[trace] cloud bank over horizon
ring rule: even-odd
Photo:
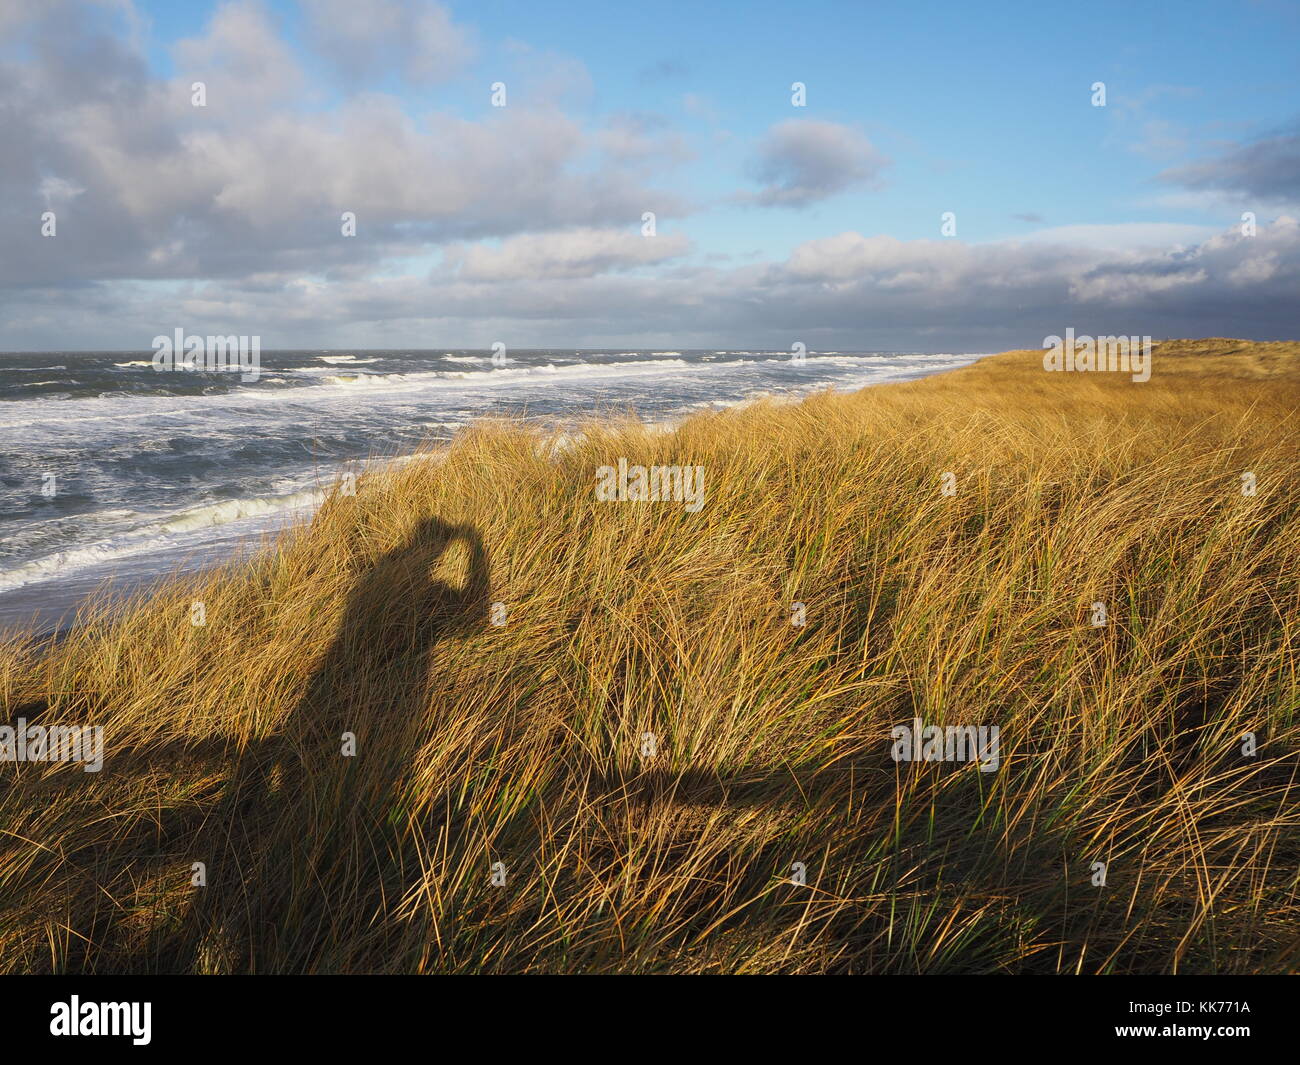
[[[986,211],[1009,230],[968,233],[967,217],[981,218],[987,161],[933,160],[928,153],[950,150],[879,122],[851,101],[819,113],[815,84],[806,107],[792,109],[781,74],[763,106],[730,113],[693,85],[690,62],[649,55],[608,100],[583,59],[471,24],[472,8],[383,0],[363,7],[326,0],[284,6],[241,0],[212,5],[194,30],[170,38],[132,1],[55,0],[38,8],[2,0],[0,63],[0,350],[146,349],[152,337],[172,329],[261,335],[264,347],[528,347],[671,346],[986,351],[1033,345],[1071,325],[1081,332],[1276,339],[1300,336],[1300,142],[1293,125],[1265,123],[1206,141],[1196,155],[1150,162],[1146,196],[1186,198],[1156,217],[1132,195],[1127,211],[1070,210],[1069,198],[1000,201]],[[961,193],[897,209],[922,174]],[[957,233],[941,235],[941,214],[952,209]]]

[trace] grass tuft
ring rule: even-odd
[[[420,458],[361,476],[355,497],[333,493],[310,524],[281,535],[254,558],[199,577],[174,577],[115,611],[100,600],[59,643],[16,638],[0,648],[0,691],[6,719],[105,727],[104,771],[57,763],[0,763],[0,972],[1290,972],[1300,961],[1300,565],[1300,345],[1205,339],[1159,345],[1147,384],[1120,374],[1043,373],[1040,352],[1011,352],[932,379],[694,416],[668,432],[633,421],[595,422],[564,438],[509,423],[483,423]],[[597,502],[595,469],[627,462],[705,467],[706,505],[692,515],[679,503]],[[891,761],[891,728],[919,717],[927,724],[999,726],[1001,766]],[[1106,862],[1106,886],[1092,886],[1093,862]],[[1090,624],[1093,603],[1106,604],[1106,627]],[[1258,737],[1258,754],[1241,756],[1244,733]],[[193,601],[205,604],[206,625],[190,624]],[[806,604],[806,626],[791,625],[793,603]],[[943,473],[956,474],[956,495],[940,494]],[[807,885],[791,884],[792,863],[805,864]]]

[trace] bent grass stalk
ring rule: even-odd
[[[631,420],[594,422],[564,439],[508,422],[484,422],[418,459],[362,475],[355,498],[333,493],[310,523],[266,543],[255,557],[202,575],[171,577],[124,605],[94,600],[61,643],[15,638],[0,649],[0,690],[7,715],[105,726],[106,766],[98,775],[64,764],[0,764],[0,970],[264,972],[1282,972],[1296,967],[1300,921],[1300,683],[1300,345],[1207,340],[1157,346],[1152,379],[1043,373],[1038,352],[1008,353],[932,379],[695,416],[666,432]],[[399,549],[428,518],[476,536],[488,563],[487,600],[508,606],[506,625],[446,615],[429,636]],[[891,726],[912,721],[1001,727],[1001,767],[890,761]],[[594,469],[617,461],[705,468],[705,506],[596,502]],[[429,563],[451,602],[473,577],[473,547],[462,537]],[[342,731],[356,734],[357,756],[340,755]],[[205,863],[206,887],[190,886],[193,862]],[[1259,737],[1256,757],[1240,754],[1245,732]],[[193,601],[205,603],[206,625],[189,624]],[[1239,490],[1247,469],[1259,479],[1253,498]],[[1106,886],[1092,886],[1092,863],[1106,863]],[[806,864],[807,884],[790,883],[792,862]],[[1096,601],[1106,604],[1107,625],[1089,624]],[[793,602],[806,604],[806,625],[791,625]],[[943,473],[956,474],[956,495],[940,494]]]

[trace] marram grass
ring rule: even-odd
[[[105,764],[0,763],[0,972],[772,972],[961,973],[1288,972],[1300,961],[1300,345],[1211,340],[1158,345],[1149,383],[1113,373],[1044,373],[1039,352],[1009,353],[932,379],[696,416],[669,432],[627,422],[595,422],[562,439],[515,424],[486,423],[417,460],[362,475],[354,497],[335,492],[309,526],[282,534],[253,558],[201,577],[171,578],[115,614],[101,603],[60,643],[16,639],[0,650],[4,719],[104,726]],[[998,725],[1000,766],[892,761],[891,728],[920,717],[927,724]],[[595,469],[618,461],[704,467],[706,504],[597,502]]]

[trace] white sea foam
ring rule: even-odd
[[[58,551],[0,572],[0,592],[71,573],[118,559],[155,552],[162,553],[173,551],[180,545],[175,541],[180,534],[191,534],[195,531],[317,506],[326,494],[320,490],[301,490],[280,496],[266,496],[237,499],[199,506],[168,515],[155,515],[146,523],[91,544]]]
[[[321,381],[325,387],[238,388],[219,393],[187,396],[132,395],[109,394],[93,397],[63,398],[48,396],[12,402],[0,427],[0,435],[38,427],[43,433],[80,432],[85,423],[177,418],[209,424],[214,416],[247,408],[288,403],[298,406],[329,405],[340,394],[399,397],[406,392],[413,397],[422,391],[505,386],[556,381],[591,382],[660,375],[666,371],[694,376],[736,366],[761,367],[763,362],[744,359],[692,363],[680,358],[657,358],[614,363],[526,366],[384,374],[362,371],[345,375],[333,367],[307,367],[290,371],[290,379],[306,377]],[[973,361],[979,356],[919,355],[808,356],[806,364],[826,363],[846,367],[887,365],[891,360],[901,366],[923,365],[959,361]],[[788,362],[789,355],[783,354],[770,362]],[[835,380],[834,387],[853,387]],[[729,351],[732,355],[755,354]]]
[[[347,388],[417,389],[474,386],[499,386],[527,380],[545,379],[554,377],[580,381],[648,375],[668,369],[691,371],[707,371],[718,364],[689,363],[682,359],[674,358],[610,364],[548,364],[514,367],[496,367],[486,370],[453,370],[384,374],[360,372],[355,374],[329,374],[322,379],[330,385]]]
[[[441,437],[501,397],[508,407],[524,400],[544,423],[629,402],[650,419],[670,426],[691,410],[729,407],[767,392],[782,401],[797,399],[811,388],[855,389],[869,384],[920,376],[974,361],[979,356],[809,353],[800,374],[786,351],[767,353],[718,350],[703,360],[696,354],[626,352],[605,361],[588,352],[586,363],[561,356],[551,363],[490,366],[483,355],[449,355],[422,361],[393,356],[391,365],[412,367],[408,372],[378,373],[355,355],[319,353],[307,367],[270,371],[262,384],[184,396],[122,391],[62,399],[47,396],[8,401],[0,425],[0,451],[32,466],[48,454],[67,454],[82,465],[87,493],[106,510],[21,521],[7,545],[12,561],[0,565],[0,592],[24,588],[0,601],[0,620],[81,590],[110,573],[136,576],[220,560],[246,538],[316,504],[317,468],[332,469],[363,440],[374,438],[378,448],[413,449],[429,432]],[[188,479],[143,488],[154,452],[167,458],[206,455],[216,460]],[[209,485],[248,496],[170,510]],[[555,454],[573,445],[562,435],[551,446]]]

